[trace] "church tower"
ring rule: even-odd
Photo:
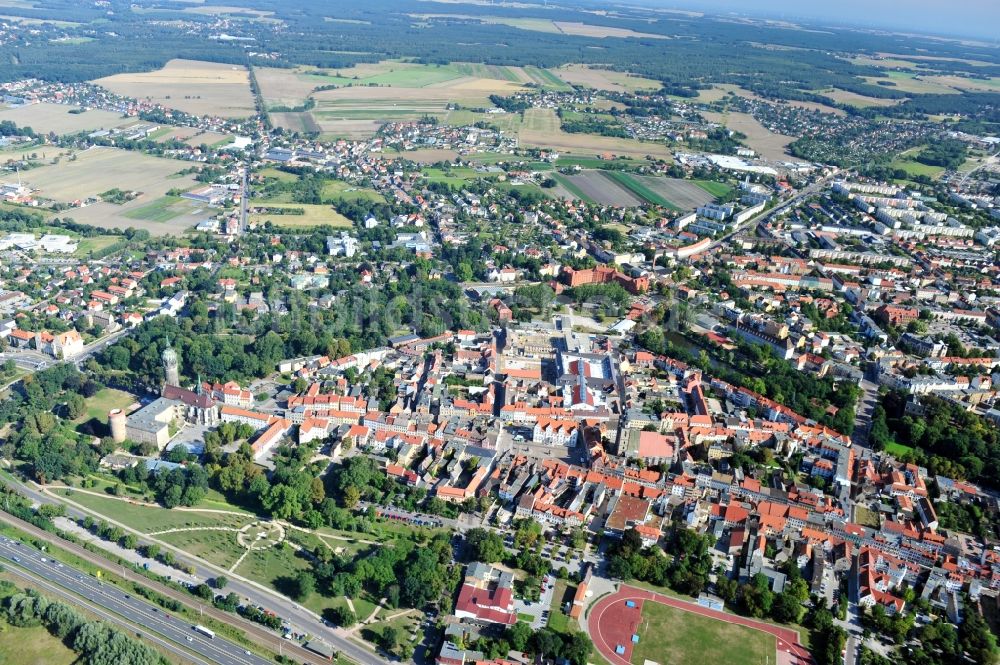
[[[169,338],[166,339],[167,345],[162,354],[162,360],[165,373],[165,385],[179,386],[179,372],[178,368],[179,364],[178,356],[176,352],[170,345]]]

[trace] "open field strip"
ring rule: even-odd
[[[191,60],[175,59],[167,62],[162,69],[151,72],[118,74],[93,81],[115,93],[149,100],[195,115],[212,115],[224,117],[246,117],[254,113],[254,101],[250,89],[248,72],[245,66]]]

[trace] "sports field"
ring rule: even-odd
[[[587,610],[587,629],[598,654],[611,665],[642,665],[651,662],[661,665],[702,665],[708,663],[725,663],[729,665],[758,665],[765,662],[781,665],[807,665],[812,659],[802,644],[797,630],[708,608],[691,601],[622,584],[618,591],[600,598]]]
[[[250,89],[248,72],[244,66],[189,60],[176,59],[168,61],[162,69],[151,72],[119,74],[94,81],[115,93],[153,101],[195,115],[211,115],[225,117],[245,117],[254,113],[254,102]]]
[[[701,663],[725,663],[729,665],[758,665],[765,662],[774,662],[775,641],[773,636],[737,625],[703,617],[659,604],[649,602],[643,604],[639,630],[639,642],[634,646],[631,662],[640,665],[649,660],[666,665],[695,665]]]

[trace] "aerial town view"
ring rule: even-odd
[[[1000,659],[1000,2],[887,0],[794,3],[781,0],[0,0],[0,665],[389,665],[995,665]]]

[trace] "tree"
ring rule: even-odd
[[[301,571],[292,578],[288,586],[289,595],[295,600],[300,602],[305,600],[315,591],[316,579],[313,574],[307,571]]]
[[[475,528],[466,533],[466,541],[472,560],[487,563],[494,563],[502,560],[505,555],[503,541],[499,534],[490,530],[479,528]]]
[[[399,641],[399,637],[397,629],[390,625],[385,628],[382,633],[380,642],[382,647],[387,651],[391,651],[395,649]]]
[[[228,582],[228,578],[223,575],[219,575],[213,579],[213,584],[216,589],[221,590],[227,586]]]
[[[330,613],[332,622],[343,628],[349,628],[357,622],[357,617],[347,606],[340,606],[332,609]]]
[[[360,500],[361,494],[360,490],[355,485],[350,485],[343,491],[343,503],[345,508],[352,510],[357,506]]]

